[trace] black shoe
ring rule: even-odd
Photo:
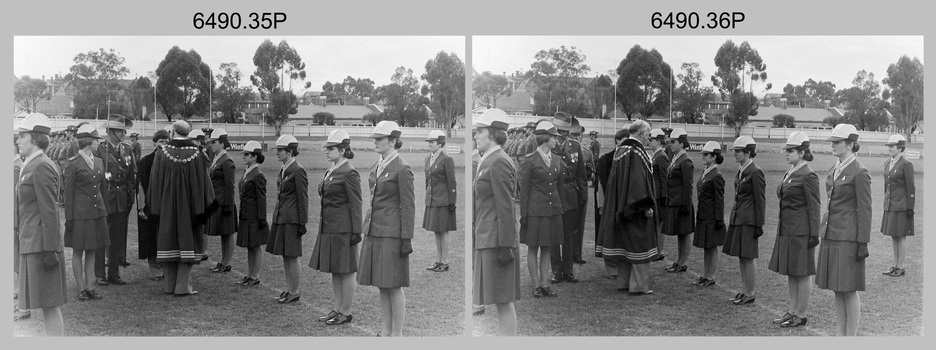
[[[437,267],[443,263],[440,262],[435,262],[434,264],[426,268],[426,270],[433,271],[435,271]]]
[[[564,279],[562,275],[560,274],[554,274],[550,280],[549,282],[552,284],[556,284],[561,283]]]
[[[746,296],[742,293],[737,293],[734,297],[730,298],[729,297],[729,301],[734,302],[738,300],[740,300],[744,298]]]
[[[339,325],[349,323],[352,321],[352,315],[345,315],[341,313],[338,313],[335,317],[324,322],[328,325]]]
[[[553,291],[552,291],[550,287],[541,287],[541,288],[543,292],[546,297],[558,297],[558,294]]]
[[[781,327],[789,328],[790,327],[797,327],[806,325],[808,320],[804,317],[805,318],[801,318],[799,317],[794,315],[793,317],[788,320],[782,323],[781,322]]]
[[[483,315],[485,312],[485,307],[483,306],[479,306],[481,307],[474,307],[473,314],[474,315]]]
[[[89,296],[93,297],[94,300],[100,300],[104,298],[94,290],[93,289],[91,290],[87,290],[87,291],[89,294]]]
[[[671,266],[665,268],[665,269],[667,272],[671,272],[671,270],[677,269],[679,266],[679,264],[675,262],[673,262]]]
[[[702,286],[703,284],[707,279],[704,277],[699,277],[698,279],[690,283],[694,284],[692,285]]]
[[[164,275],[159,275],[161,276],[155,276],[150,278],[150,280],[157,281],[163,281],[164,279]]]
[[[652,260],[653,261],[659,261],[664,259],[666,257],[662,254],[659,254],[657,257]]]
[[[771,323],[778,324],[782,324],[795,317],[794,315],[788,312],[787,312],[780,318],[774,319]]]
[[[282,304],[286,304],[295,302],[299,300],[301,295],[297,294],[293,295],[293,294],[287,292],[285,296],[283,298],[278,300],[278,303]]]
[[[209,259],[209,255],[207,254],[203,254],[200,259],[200,261],[207,261]]]
[[[259,279],[251,278],[250,278],[242,285],[247,286],[254,286],[260,284],[261,281]]]
[[[706,287],[711,286],[716,284],[716,281],[713,279],[706,279],[701,286]]]
[[[127,267],[131,265],[127,260],[123,259],[119,262],[119,265],[123,267]]]
[[[235,284],[240,285],[246,285],[245,283],[249,281],[250,277],[246,276],[243,276],[241,280],[235,282]]]
[[[119,277],[116,277],[112,278],[108,278],[107,280],[110,284],[119,285],[126,285],[127,283]]]
[[[617,275],[606,275],[605,278],[611,280],[615,280],[617,279]]]
[[[641,292],[629,292],[628,294],[631,296],[636,296],[649,295],[655,293],[651,290],[647,290],[649,291]]]
[[[578,259],[574,259],[573,262],[579,264],[584,264],[587,262],[584,259],[580,258]]]
[[[317,320],[319,322],[325,322],[330,320],[334,318],[340,313],[334,310],[330,310],[330,311],[327,315],[319,317]]]
[[[109,283],[107,279],[103,277],[97,277],[96,280],[96,284],[100,286],[105,286],[109,285]]]
[[[619,292],[629,292],[629,288],[627,287],[623,287],[615,289]]]
[[[541,298],[545,296],[543,292],[542,287],[534,287],[532,291],[532,296],[535,298]]]
[[[275,300],[279,301],[286,297],[289,293],[285,291],[281,292],[277,297],[274,297]]]
[[[685,265],[679,265],[675,263],[674,262],[675,266],[668,269],[666,271],[670,273],[677,273],[686,272],[687,270],[687,266]]]
[[[743,297],[733,302],[736,305],[744,305],[752,303],[755,301],[755,296],[751,296],[743,295]]]
[[[449,270],[449,264],[441,263],[439,263],[433,271],[436,272],[444,272]]]
[[[87,292],[87,290],[83,290],[79,292],[77,298],[80,301],[84,301],[93,300],[93,295],[89,295]]]
[[[580,281],[571,273],[565,273],[564,276],[564,281],[572,283],[577,283]]]
[[[32,311],[28,310],[15,309],[14,312],[14,321],[16,321],[28,319],[31,317],[31,312]]]
[[[905,269],[901,268],[896,268],[893,273],[890,274],[890,276],[894,277],[898,277],[906,275],[905,274]]]

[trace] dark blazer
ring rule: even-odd
[[[57,197],[59,192],[60,176],[54,163],[43,152],[30,161],[21,169],[19,182],[16,187],[15,192],[16,206],[14,227],[17,231],[19,236],[19,254],[25,254],[45,252],[58,252],[64,250],[63,237],[60,226]]]
[[[563,209],[567,211],[579,208],[579,203],[587,200],[587,175],[581,145],[576,141],[568,139],[568,141],[557,145],[554,150],[560,157],[565,166],[564,173],[564,184],[562,187],[563,194],[562,198],[563,204]]]
[[[96,156],[92,155],[94,162],[94,169],[90,168],[82,155],[76,155],[69,160],[65,169],[65,180],[64,213],[66,221],[88,219],[95,219],[107,216],[107,210],[104,200],[107,189],[102,160]]]
[[[444,151],[440,151],[439,155],[436,159],[434,164],[429,164],[431,155],[426,157],[425,164],[426,192],[425,205],[428,207],[442,207],[456,204],[456,191],[457,187],[454,160],[448,155]]]
[[[238,186],[239,190],[240,206],[238,215],[240,219],[247,220],[266,220],[267,210],[266,197],[267,183],[264,172],[258,166],[245,175],[239,182]]]
[[[473,186],[474,197],[474,232],[475,236],[474,249],[485,249],[501,247],[515,248],[519,246],[519,238],[516,215],[514,208],[514,196],[516,192],[517,172],[513,162],[503,150],[499,149],[494,151],[480,162]]]
[[[766,185],[764,172],[755,163],[751,163],[741,174],[740,180],[736,175],[735,184],[735,200],[731,214],[730,225],[737,225],[760,226],[764,225],[765,219],[765,208],[766,198],[765,191]]]
[[[836,180],[832,178],[834,171],[830,169],[825,184],[828,195],[827,210],[820,225],[820,236],[824,239],[843,241],[854,241],[866,243],[870,241],[872,206],[872,200],[870,178],[870,172],[856,160],[843,169]]]
[[[901,156],[892,164],[890,164],[892,160],[888,159],[885,163],[885,170],[889,164],[891,170],[884,172],[884,188],[885,192],[884,199],[884,211],[899,211],[914,210],[915,206],[915,192],[914,171],[913,164]]]
[[[108,184],[107,193],[101,192],[106,195],[105,200],[109,214],[118,213],[129,212],[135,200],[134,196],[136,189],[136,166],[135,159],[130,149],[130,146],[122,142],[118,143],[116,147],[112,145],[106,139],[101,141],[96,155],[102,159],[104,167],[105,174],[110,173],[110,179],[106,180]]]
[[[652,176],[655,188],[655,195],[659,205],[665,205],[665,199],[667,196],[666,188],[667,180],[667,172],[670,161],[670,159],[665,150],[658,152],[652,154],[652,166],[653,172]]]
[[[274,209],[273,218],[273,224],[294,224],[303,225],[308,222],[308,178],[305,170],[296,160],[281,174],[277,171],[277,186],[278,190],[277,199],[277,203]]]
[[[411,167],[399,156],[388,163],[381,174],[377,174],[377,162],[371,167],[368,181],[372,199],[363,226],[363,234],[378,237],[386,237],[406,239],[413,239],[415,216],[415,199],[413,173]]]
[[[318,192],[321,197],[321,210],[320,233],[362,233],[362,199],[361,182],[359,172],[347,161],[346,163],[337,168],[319,184]]]
[[[210,167],[209,172],[214,192],[222,210],[226,209],[233,210],[235,205],[234,195],[235,187],[235,168],[234,161],[226,153],[218,159],[213,168]]]
[[[561,186],[564,182],[564,175],[561,170],[563,165],[559,156],[554,153],[550,152],[550,164],[549,168],[537,150],[524,157],[525,161],[521,165],[519,185],[520,217],[537,216],[553,216],[563,214]]]
[[[692,205],[693,178],[694,165],[685,152],[680,158],[676,160],[676,165],[668,171],[666,179],[666,206],[688,206]]]
[[[724,200],[725,182],[724,178],[717,167],[698,181],[697,187],[698,195],[697,220],[707,220],[724,221]]]
[[[805,165],[790,175],[790,177],[779,185],[777,192],[779,199],[778,235],[791,236],[819,236],[819,231],[821,212],[819,180],[817,175],[809,166]]]
[[[607,182],[610,176],[611,166],[612,168],[615,150],[613,150],[604,154],[599,157],[596,163],[596,176],[598,181],[602,188],[607,188],[608,186]],[[597,191],[598,186],[595,186]]]

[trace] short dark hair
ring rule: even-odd
[[[152,137],[152,141],[155,143],[163,139],[170,139],[170,135],[168,131],[164,130],[159,130],[154,133]]]
[[[629,137],[630,133],[628,129],[621,129],[616,132],[614,136],[614,139],[619,141]]]
[[[541,145],[547,142],[554,137],[553,135],[545,134],[538,134],[540,135],[535,135],[535,139],[537,146]]]
[[[51,141],[49,135],[33,131],[27,132],[31,139],[31,143],[35,145],[44,151],[48,148]]]
[[[446,140],[442,139],[438,139],[436,140],[431,140],[429,141],[435,142],[440,146],[445,146],[446,142]]]
[[[860,145],[857,141],[853,141],[845,140],[846,142],[846,147],[848,143],[851,143],[852,145],[851,149],[853,153],[857,153],[860,149]]]
[[[347,159],[352,159],[354,158],[354,154],[350,146],[345,144],[336,144],[338,145],[327,146],[327,149],[337,149],[341,155]]]
[[[501,129],[493,128],[488,127],[489,138],[501,147],[506,143],[507,137],[506,131]]]
[[[92,144],[95,139],[96,138],[90,137],[82,137],[77,140],[78,149],[83,149],[88,146]]]
[[[741,152],[746,154],[749,155],[750,158],[755,158],[757,154],[756,149],[750,148],[744,148],[740,149],[737,149],[737,151],[741,151]]]

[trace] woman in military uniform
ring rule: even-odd
[[[736,161],[741,165],[735,179],[735,199],[729,221],[729,225],[722,252],[739,258],[739,266],[742,283],[742,291],[730,299],[735,305],[742,305],[751,303],[755,301],[754,293],[756,277],[756,267],[755,260],[758,256],[758,239],[763,233],[762,227],[765,221],[765,190],[766,186],[764,172],[752,161],[756,154],[756,142],[749,136],[741,136],[734,141],[733,148]]]
[[[892,237],[894,257],[894,266],[883,273],[888,276],[897,277],[905,275],[904,263],[906,255],[906,237],[914,235],[914,219],[915,197],[914,166],[904,156],[906,141],[904,137],[900,134],[891,136],[886,144],[891,158],[885,162],[884,175],[885,194],[884,199],[884,213],[881,230],[882,234]]]
[[[448,257],[449,231],[456,231],[456,178],[454,161],[443,149],[446,143],[444,132],[440,130],[432,130],[426,140],[429,146],[430,155],[426,157],[425,169],[426,185],[426,204],[422,228],[435,233],[438,260],[431,266],[427,267],[427,271],[442,272],[449,270]]]
[[[715,284],[714,275],[717,269],[718,259],[718,253],[717,248],[724,243],[725,235],[724,212],[724,191],[725,181],[719,170],[718,165],[722,163],[724,159],[721,153],[721,146],[715,141],[709,141],[702,148],[702,162],[705,167],[697,183],[698,203],[694,238],[692,243],[694,247],[702,248],[704,252],[704,268],[703,275],[694,283],[699,286],[710,286]]]
[[[666,203],[664,207],[662,231],[667,235],[678,237],[677,245],[678,255],[677,260],[665,271],[675,273],[687,271],[686,262],[690,253],[691,235],[695,230],[695,222],[692,201],[694,167],[686,152],[690,146],[685,129],[677,128],[672,131],[669,147],[674,155],[667,169],[666,186]]]
[[[238,217],[239,221],[236,245],[247,249],[248,265],[247,273],[238,283],[244,286],[254,286],[260,283],[259,275],[262,265],[263,256],[261,247],[267,243],[269,236],[269,226],[267,220],[267,208],[266,199],[267,181],[260,166],[265,160],[261,144],[256,141],[249,141],[245,144],[242,154],[244,164],[246,168],[238,186],[240,202]]]
[[[277,302],[282,304],[291,303],[299,300],[299,268],[298,257],[302,256],[302,237],[306,232],[305,224],[308,220],[308,179],[304,167],[297,162],[295,158],[299,153],[298,148],[298,141],[293,135],[282,135],[276,142],[276,156],[283,164],[277,179],[278,196],[273,215],[273,222],[265,249],[269,253],[282,256],[287,284],[287,288],[276,298]]]
[[[236,207],[234,199],[235,185],[235,167],[234,162],[226,151],[231,145],[227,138],[227,133],[223,128],[214,131],[208,141],[208,145],[212,152],[213,156],[209,171],[211,181],[215,196],[220,206],[220,210],[216,211],[209,220],[204,233],[209,236],[221,236],[221,260],[209,270],[214,273],[231,272],[230,262],[233,255],[235,240],[235,236],[238,226]]]

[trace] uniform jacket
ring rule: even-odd
[[[20,254],[64,251],[63,236],[60,226],[57,197],[59,192],[60,176],[53,161],[43,153],[30,160],[21,170],[19,181],[16,186],[15,193],[16,204],[14,228],[18,230]]]
[[[209,165],[209,175],[215,196],[215,198],[220,206],[220,210],[213,215],[208,223],[207,230],[212,234],[230,234],[236,232],[239,224],[238,221],[234,196],[235,188],[235,169],[234,162],[226,152],[217,159],[213,166]]]
[[[295,161],[282,172],[277,171],[277,203],[274,209],[273,218],[273,224],[294,224],[303,225],[308,222],[308,180],[306,170],[296,161]]]
[[[693,178],[694,165],[685,152],[676,162],[675,166],[670,169],[666,175],[666,206],[688,206],[692,205]]]
[[[601,144],[597,139],[590,142],[590,150],[595,158],[599,157],[601,148]]]
[[[131,148],[131,153],[133,154],[134,158],[135,161],[139,161],[140,158],[141,160],[142,154],[142,145],[138,142],[135,141],[130,144]]]
[[[610,176],[611,168],[613,164],[615,150],[612,149],[611,151],[604,154],[599,157],[596,163],[596,177],[598,181],[602,188],[607,189],[608,185],[608,180]]]
[[[580,203],[587,199],[587,176],[583,154],[580,143],[571,139],[567,139],[567,141],[559,144],[553,151],[558,154],[565,165],[564,174],[564,185],[562,186],[563,194],[562,198],[563,202],[563,209],[566,211],[577,209]]]
[[[779,199],[778,235],[793,236],[819,236],[821,210],[819,180],[817,175],[808,165],[804,166],[794,172],[778,186],[777,192]]]
[[[362,200],[361,181],[359,173],[349,162],[346,162],[334,170],[319,185],[318,192],[321,197],[321,208],[320,233],[362,233]]]
[[[436,159],[434,164],[429,164],[432,155],[426,157],[425,164],[426,192],[425,202],[427,207],[441,207],[456,204],[456,178],[454,160],[448,155],[444,151],[440,151],[439,155]]]
[[[708,172],[705,176],[698,181],[697,186],[698,199],[697,214],[696,216],[697,220],[707,220],[724,221],[724,200],[725,182],[724,178],[717,167]]]
[[[240,206],[238,215],[240,219],[249,220],[266,220],[267,216],[266,193],[266,186],[267,182],[264,174],[258,166],[241,178],[238,185],[239,190]]]
[[[129,212],[134,202],[136,179],[136,165],[131,151],[129,145],[121,142],[114,146],[107,140],[103,140],[98,148],[96,155],[103,160],[105,177],[108,185],[106,201],[108,214]],[[108,174],[111,178],[107,179]]]
[[[88,219],[94,219],[107,216],[107,209],[104,201],[107,189],[106,182],[104,178],[103,163],[101,159],[92,155],[94,162],[94,169],[90,168],[82,155],[77,155],[70,159],[65,171],[65,180],[64,211],[66,221]]]
[[[884,173],[884,211],[899,211],[914,210],[915,206],[915,194],[914,171],[913,164],[902,156],[895,161],[888,159],[885,163],[885,170],[889,164],[890,169]]]
[[[377,162],[371,167],[368,181],[372,199],[363,226],[363,234],[368,236],[413,239],[415,216],[415,199],[413,173],[411,167],[398,156],[387,164],[381,173],[377,175]]]
[[[833,179],[834,172],[830,169],[825,184],[828,196],[827,208],[820,227],[820,236],[824,239],[843,241],[854,241],[866,243],[870,241],[872,206],[872,201],[870,179],[870,172],[856,160],[841,171],[838,178]]]
[[[765,190],[766,183],[764,173],[755,163],[751,163],[741,174],[741,179],[735,178],[735,201],[733,205],[730,222],[731,225],[737,225],[760,226],[764,225],[765,219],[765,205],[766,201]]]
[[[519,185],[520,217],[537,216],[550,216],[561,215],[563,211],[561,190],[564,178],[563,169],[564,165],[555,153],[550,152],[551,161],[548,167],[537,150],[525,156],[525,160],[521,165]]]
[[[653,173],[652,175],[655,187],[655,195],[659,205],[664,205],[667,194],[666,190],[667,170],[670,162],[670,158],[665,151],[656,152],[652,156],[652,163]]]
[[[502,149],[496,149],[479,164],[473,187],[474,197],[474,228],[475,232],[474,249],[485,249],[501,247],[516,248],[519,244],[519,238],[516,215],[514,208],[514,196],[516,192],[517,172],[513,162]]]

